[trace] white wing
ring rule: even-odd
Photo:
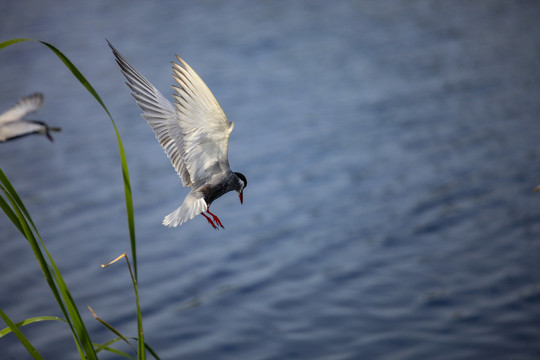
[[[15,121],[1,124],[0,129],[0,141],[5,141],[27,135],[35,133],[44,132],[44,125],[27,121]]]
[[[175,99],[175,107],[147,80],[127,62],[125,58],[109,43],[118,63],[139,106],[143,111],[143,116],[152,128],[183,183],[187,187],[198,187],[210,180],[214,174],[225,172],[230,169],[228,159],[228,140],[234,124],[228,121],[223,111],[211,92],[200,78],[181,58],[177,57],[182,66],[173,62],[174,78],[179,86],[172,86],[176,90]]]
[[[132,95],[136,100],[139,107],[143,112],[142,116],[145,118],[153,130],[160,144],[164,149],[174,168],[180,177],[184,186],[191,187],[193,182],[184,161],[184,148],[182,130],[179,125],[174,106],[143,76],[131,65],[128,62],[109,42],[109,46],[111,47],[123,74],[127,80],[128,87],[133,91]]]
[[[173,86],[176,92],[174,96],[178,122],[182,131],[184,146],[184,161],[194,184],[200,186],[209,180],[215,174],[225,172],[230,170],[228,159],[228,144],[229,136],[234,127],[233,123],[228,121],[226,116],[214,96],[199,76],[180,57],[176,56],[181,64],[173,63],[174,78],[179,86]]]
[[[0,124],[20,120],[28,114],[35,112],[40,109],[43,104],[43,95],[39,93],[34,93],[36,94],[29,95],[22,98],[12,107],[5,112],[0,115]]]

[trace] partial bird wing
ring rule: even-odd
[[[16,104],[5,112],[0,115],[0,124],[15,121],[20,120],[28,114],[33,113],[40,109],[43,104],[44,100],[42,93],[36,93],[24,97],[19,100]]]
[[[44,125],[41,124],[23,120],[24,121],[14,121],[5,123],[0,126],[0,142],[18,138],[23,136],[41,132],[45,131],[44,130]]]
[[[184,151],[183,158],[192,180],[196,186],[200,186],[211,179],[213,175],[230,170],[228,159],[228,146],[229,136],[234,126],[234,122],[229,122],[221,107],[207,86],[189,65],[179,57],[176,56],[180,64],[172,63],[174,73],[173,77],[179,86],[173,86],[176,92],[174,95],[177,118],[183,135]]]
[[[132,95],[136,100],[138,106],[143,112],[142,116],[145,118],[153,130],[160,144],[164,149],[171,162],[172,165],[180,177],[185,187],[191,187],[193,182],[184,160],[184,145],[182,129],[180,128],[179,123],[174,106],[143,76],[108,42],[114,54],[124,76],[128,82],[126,83],[132,91]]]

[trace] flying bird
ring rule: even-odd
[[[49,132],[58,132],[62,129],[58,127],[49,127],[45,122],[34,120],[25,120],[24,117],[29,114],[34,113],[42,107],[44,100],[43,94],[39,93],[35,93],[22,98],[12,107],[0,115],[0,142],[3,142],[32,134],[40,134],[45,135],[51,142],[55,141]]]
[[[143,111],[142,115],[151,127],[181,180],[184,187],[191,188],[181,206],[164,218],[163,225],[171,227],[178,226],[200,214],[204,216],[213,229],[224,228],[219,218],[209,210],[210,204],[229,191],[236,191],[242,205],[243,201],[243,191],[247,184],[246,177],[241,173],[231,171],[228,159],[228,142],[234,123],[228,119],[212,93],[203,81],[189,65],[176,54],[179,63],[171,62],[176,83],[173,87],[175,101],[174,105],[169,101],[144,77],[108,42],[111,48],[122,73],[127,80],[126,85],[130,88],[138,106]]]

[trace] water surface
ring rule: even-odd
[[[540,197],[531,191],[540,181],[540,51],[538,2],[327,1],[221,2],[216,1],[140,3],[99,1],[82,3],[22,0],[0,4],[0,33],[3,39],[30,37],[48,41],[64,51],[101,94],[117,122],[125,145],[132,182],[138,243],[140,288],[146,339],[163,359],[535,359],[540,356],[540,272]],[[113,129],[104,112],[50,51],[38,44],[25,43],[0,50],[0,109],[7,109],[21,96],[40,90],[47,96],[45,106],[35,117],[64,128],[53,145],[38,136],[0,145],[0,166],[18,189],[71,289],[95,342],[105,342],[113,336],[86,312],[87,305],[128,336],[136,333],[134,300],[126,268],[121,263],[104,270],[99,267],[129,249],[119,158]],[[105,42],[106,37],[168,97],[172,91],[170,62],[177,52],[203,77],[235,126],[230,143],[230,166],[249,177],[242,207],[233,193],[212,204],[227,230],[213,232],[202,217],[173,230],[161,226],[161,218],[178,207],[186,193],[133,100]],[[0,306],[15,322],[35,315],[60,315],[29,248],[6,216],[0,216]],[[73,359],[77,354],[64,324],[34,324],[24,331],[46,359]],[[2,359],[30,358],[13,335],[0,339]]]

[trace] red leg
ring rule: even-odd
[[[214,229],[218,229],[218,228],[214,223],[208,216],[203,213],[205,212],[201,213],[201,215],[203,215],[209,223]]]
[[[209,211],[209,209],[208,207],[206,212],[212,216],[215,223],[221,227],[221,228],[225,228],[224,227],[221,222],[219,218],[214,214]]]

